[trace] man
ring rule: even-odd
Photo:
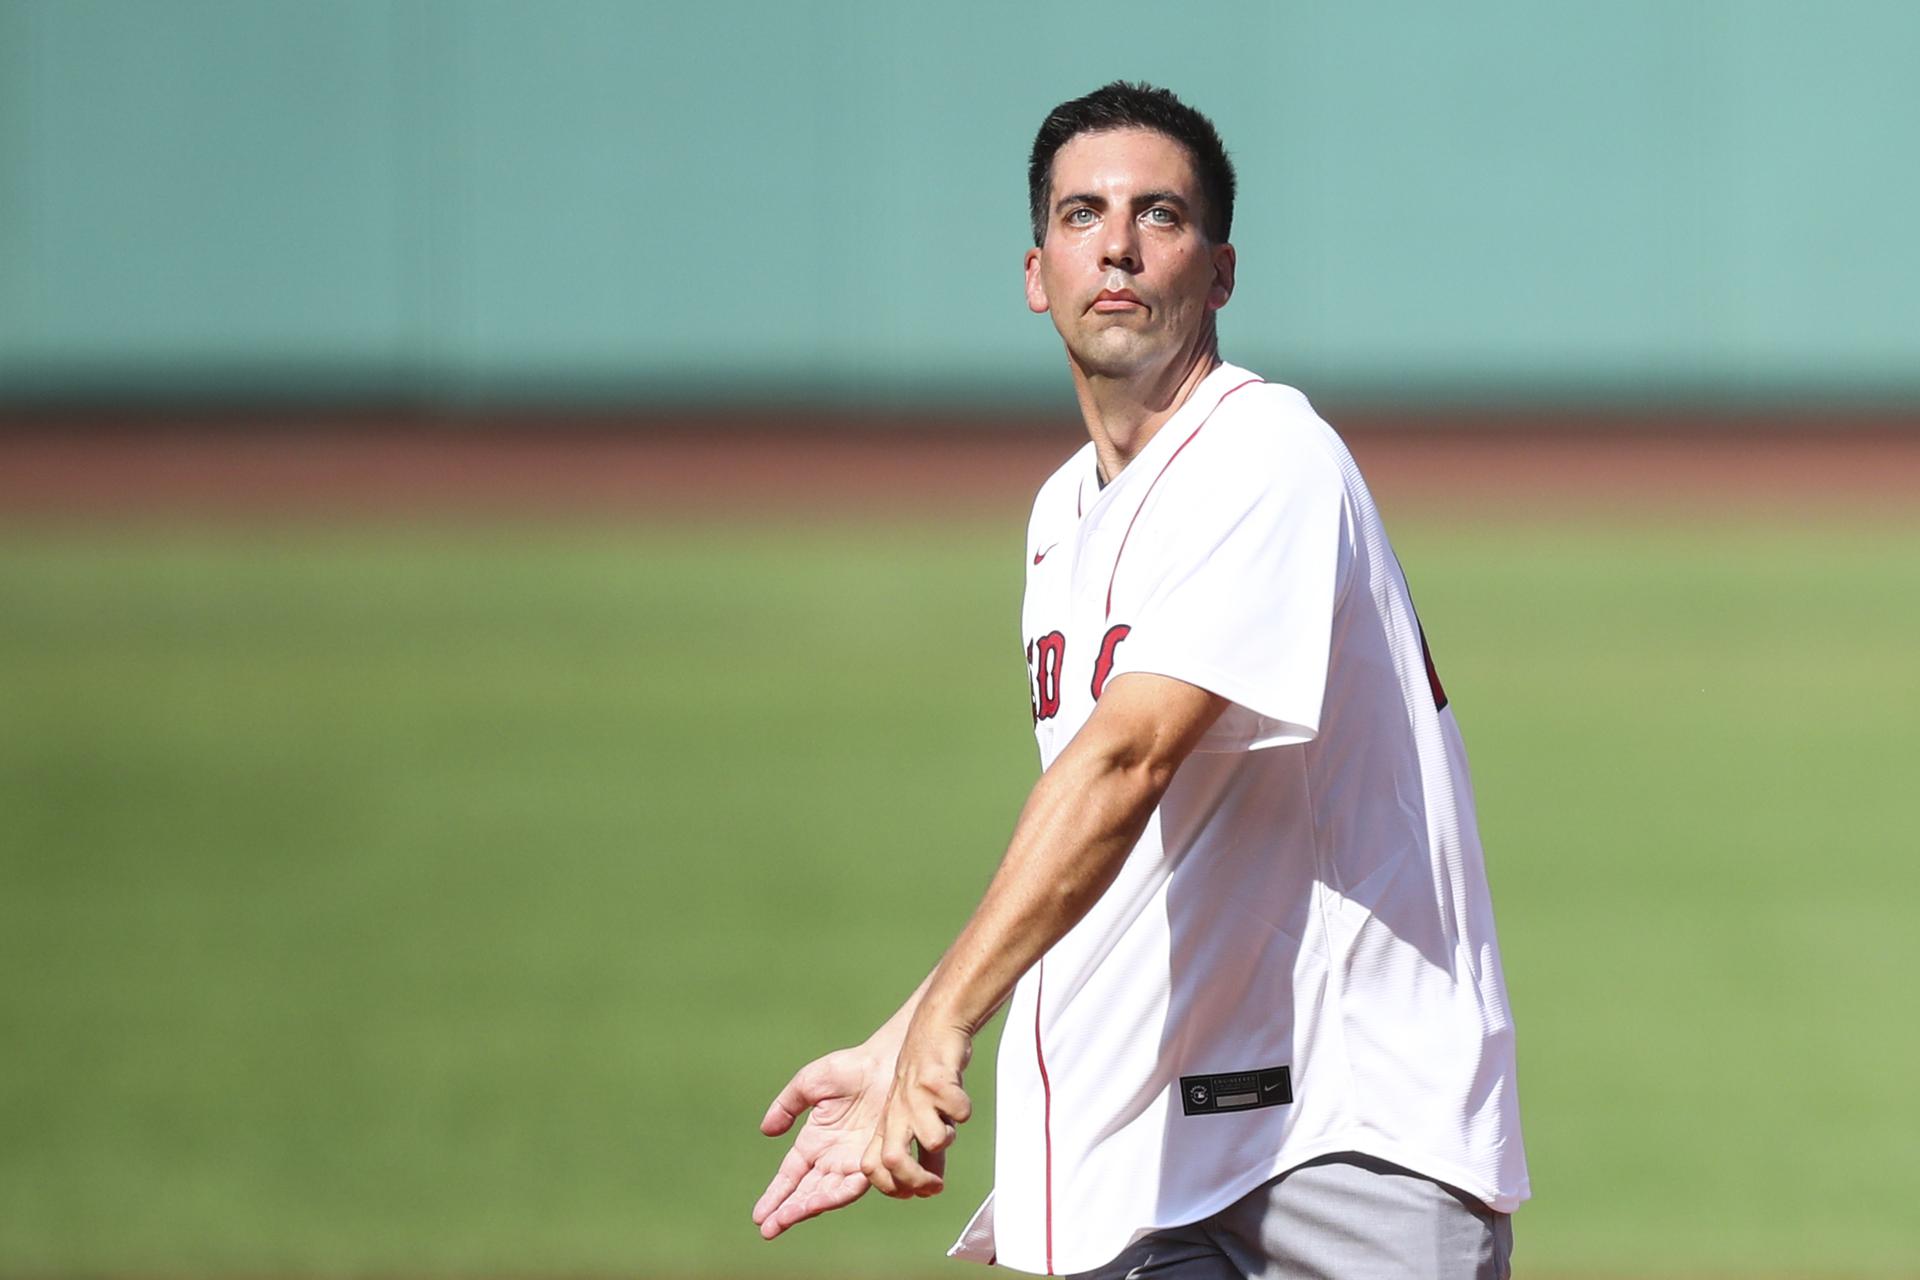
[[[1031,519],[1025,621],[1034,721],[1044,766],[984,899],[931,975],[867,1043],[809,1063],[779,1094],[761,1125],[772,1136],[813,1112],[753,1215],[766,1238],[876,1187],[894,1198],[937,1194],[954,1131],[971,1113],[961,1077],[980,1026],[1011,997],[999,1061],[995,1188],[953,1253],[1045,1274],[1178,1277],[1507,1275],[1510,1213],[1529,1193],[1518,1125],[1511,1026],[1459,733],[1371,499],[1347,451],[1300,394],[1220,361],[1214,316],[1234,292],[1233,172],[1211,122],[1163,90],[1117,82],[1055,109],[1038,133],[1028,174],[1035,246],[1026,256],[1026,300],[1058,329],[1091,441],[1041,487]]]

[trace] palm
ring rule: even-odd
[[[761,1127],[771,1137],[786,1132],[801,1113],[812,1109],[777,1173],[755,1206],[753,1217],[764,1238],[771,1239],[797,1223],[856,1201],[869,1187],[861,1164],[885,1101],[891,1064],[882,1065],[852,1050],[843,1050],[815,1061],[796,1074],[769,1109]]]

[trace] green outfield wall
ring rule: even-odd
[[[889,403],[942,394],[985,404],[1059,400],[1058,346],[1020,301],[1024,150],[1047,107],[1116,75],[1171,85],[1215,116],[1242,170],[1240,292],[1223,320],[1229,356],[1310,387],[1412,402],[1492,398],[1920,401],[1919,6],[1893,0],[1429,4],[1101,4],[507,3],[502,0],[0,0],[0,400],[199,395],[356,396],[455,405],[557,397],[591,402],[734,398]]]

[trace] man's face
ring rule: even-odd
[[[1233,288],[1234,252],[1230,245],[1212,245],[1201,225],[1205,212],[1199,184],[1184,146],[1155,130],[1132,128],[1077,135],[1061,148],[1053,160],[1045,241],[1026,255],[1026,293],[1031,310],[1049,313],[1074,360],[1089,372],[1110,378],[1152,373],[1192,352],[1209,324],[1211,313],[1226,303]]]

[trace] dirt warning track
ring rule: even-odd
[[[855,429],[805,422],[777,431],[751,419],[653,417],[615,424],[530,416],[510,422],[426,425],[414,420],[164,422],[9,421],[0,432],[0,518],[300,517],[813,518],[1020,514],[1041,478],[1084,441],[1075,422],[1053,419],[992,423],[863,420]],[[1490,430],[1443,422],[1358,417],[1345,423],[1345,435],[1385,509],[1484,519],[1639,513],[1883,518],[1920,515],[1920,421],[1745,423],[1679,418],[1509,420]]]

